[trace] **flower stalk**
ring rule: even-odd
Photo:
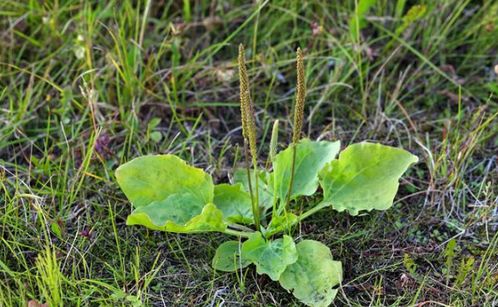
[[[297,83],[296,88],[296,95],[294,109],[294,119],[292,141],[292,153],[291,176],[289,183],[289,187],[285,204],[285,209],[287,210],[289,206],[291,196],[295,173],[295,166],[296,158],[297,144],[300,140],[303,122],[304,114],[304,107],[306,91],[305,80],[304,60],[304,56],[301,48],[298,48],[296,54]]]
[[[249,165],[247,166],[248,174],[248,180],[251,193],[252,205],[252,210],[256,228],[259,232],[260,228],[259,201],[257,162],[256,132],[256,128],[254,114],[254,108],[250,96],[249,81],[245,61],[245,48],[241,43],[239,47],[238,64],[239,68],[241,113],[244,142],[249,145],[249,151],[252,161],[254,181],[254,189],[252,189],[251,183],[251,177],[249,169]],[[249,156],[246,149],[246,162],[249,162]]]

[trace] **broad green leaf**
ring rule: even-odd
[[[402,149],[371,143],[363,142],[349,146],[340,154],[338,159],[331,162],[320,172],[320,182],[324,195],[323,203],[329,203],[338,211],[346,210],[351,214],[356,216],[360,210],[384,210],[391,207],[399,185],[398,180],[410,165],[418,161],[417,157]]]
[[[213,191],[214,187],[211,176],[200,169],[187,165],[186,162],[173,155],[150,155],[137,158],[119,167],[116,171],[116,176],[118,183],[123,191],[135,208],[146,206],[154,202],[161,202],[173,194],[189,193],[194,198],[197,205],[201,204],[202,206],[213,201]]]
[[[267,171],[259,169],[258,172],[258,184],[259,204],[261,208],[267,209],[272,207],[273,195],[271,188],[268,184],[268,177],[269,175]],[[243,190],[248,193],[250,192],[249,187],[248,178],[246,169],[237,169],[233,175],[233,179],[234,183],[238,183],[242,184]],[[250,174],[251,178],[251,183],[254,189],[255,185],[254,172],[251,170]]]
[[[265,232],[265,236],[268,237],[271,235],[281,232],[282,232],[288,229],[292,226],[296,224],[298,220],[298,217],[294,214],[289,212],[285,213],[286,214],[275,216],[273,217]]]
[[[233,272],[241,268],[247,267],[251,262],[248,260],[240,256],[241,254],[241,248],[242,244],[237,241],[228,241],[221,244],[217,249],[214,257],[212,263],[212,267],[217,270],[227,272]]]
[[[253,221],[251,198],[249,194],[243,190],[240,184],[235,185],[223,184],[214,186],[214,203],[223,213],[225,220],[235,223],[251,224]]]
[[[299,196],[309,196],[314,194],[318,187],[318,173],[326,164],[334,159],[340,149],[340,141],[333,142],[323,141],[318,142],[307,139],[303,139],[297,144],[296,151],[295,171],[291,196],[291,200]],[[272,180],[277,195],[281,200],[285,200],[289,189],[291,177],[293,150],[291,146],[277,154],[275,158]]]
[[[147,206],[143,206],[136,209],[127,217],[127,225],[141,225],[149,228],[155,230],[183,233],[218,231],[222,232],[226,229],[226,225],[223,220],[223,214],[214,204],[209,203],[204,206],[199,205],[195,200],[195,197],[187,193],[181,194],[174,194],[162,201],[156,201]]]
[[[258,275],[259,274],[267,274],[272,280],[277,281],[282,273],[288,265],[297,261],[297,255],[295,243],[291,237],[285,235],[283,238],[275,240],[265,240],[260,232],[256,232],[246,241],[242,245],[242,256],[256,265]]]
[[[317,241],[311,240],[305,240],[300,242],[296,246],[298,257],[298,261],[287,267],[280,277],[279,281],[283,288],[289,291],[292,291],[293,295],[303,303],[309,306],[329,306],[336,295],[337,291],[334,287],[340,284],[342,280],[342,269],[341,262],[332,260],[332,256],[329,248],[325,245]]]
[[[128,218],[128,222],[133,221],[136,217],[144,214],[148,216],[151,223],[157,227],[161,227],[169,221],[173,221],[177,224],[185,224],[200,213],[205,205],[196,201],[195,197],[188,193],[177,193],[179,194],[174,194],[161,201],[155,201],[148,205],[140,207],[134,210]]]

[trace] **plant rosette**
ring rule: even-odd
[[[293,293],[296,298],[310,306],[327,306],[332,302],[342,278],[341,262],[333,260],[331,251],[325,244],[311,240],[304,240],[297,243],[288,235],[273,239],[279,234],[286,231],[303,219],[320,210],[329,207],[355,215],[362,211],[385,210],[391,207],[399,185],[398,180],[408,167],[418,161],[417,157],[402,149],[366,142],[350,145],[336,157],[339,150],[339,142],[315,141],[304,139],[297,144],[295,172],[291,200],[297,200],[301,197],[314,195],[320,185],[323,192],[323,200],[299,215],[287,211],[273,216],[266,228],[252,232],[247,229],[254,225],[249,192],[246,177],[235,175],[233,184],[214,184],[211,176],[200,169],[193,167],[174,155],[150,155],[137,158],[119,167],[116,172],[117,181],[135,209],[127,218],[127,225],[141,225],[151,229],[180,233],[195,233],[216,231],[248,239],[243,242],[238,241],[226,241],[218,247],[212,263],[214,268],[221,271],[232,272],[254,263],[258,274],[265,274]],[[266,212],[272,199],[276,199],[282,209],[285,198],[285,187],[289,182],[291,147],[277,154],[272,173],[261,169],[260,190],[261,212]]]
[[[418,158],[403,149],[367,142],[350,145],[340,152],[340,141],[314,141],[307,139],[296,139],[285,149],[271,156],[272,168],[260,169],[254,162],[252,168],[234,170],[231,183],[214,184],[212,177],[201,169],[191,166],[175,155],[149,155],[136,158],[120,166],[116,171],[117,182],[134,208],[126,220],[127,225],[141,225],[153,230],[180,233],[220,232],[238,238],[222,243],[217,249],[212,262],[213,268],[219,271],[232,272],[254,265],[258,274],[264,274],[290,292],[300,301],[309,306],[329,306],[334,299],[343,278],[341,262],[333,259],[331,250],[325,244],[312,240],[295,241],[291,235],[293,227],[314,213],[329,208],[354,215],[370,210],[385,210],[391,207],[399,186],[399,179],[409,166],[417,162]],[[317,194],[319,186],[321,199],[301,206],[300,198]],[[251,123],[242,109],[243,128],[250,129]],[[241,101],[243,94],[244,71],[241,71]],[[274,145],[278,129],[277,124],[271,139]],[[298,50],[298,88],[300,66]],[[244,132],[244,138],[249,138],[251,133]],[[246,111],[253,110],[251,105]],[[246,161],[251,161],[247,154]]]

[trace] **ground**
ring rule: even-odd
[[[304,134],[312,138],[341,141],[343,145],[366,140],[406,148],[421,160],[403,176],[393,209],[354,217],[329,209],[301,224],[294,234],[300,238],[317,238],[331,248],[334,258],[343,261],[345,279],[333,304],[340,306],[389,305],[498,306],[498,117],[498,1],[445,0],[395,1],[200,1],[19,1],[3,0],[0,7],[0,306],[22,306],[48,303],[52,306],[101,305],[208,306],[280,306],[299,305],[297,301],[277,284],[249,269],[241,276],[216,272],[210,268],[210,260],[225,234],[184,235],[158,232],[124,224],[131,207],[117,185],[113,172],[122,163],[147,153],[173,153],[212,174],[217,182],[228,182],[233,166],[240,164],[241,129],[238,104],[237,47],[245,43],[258,129],[258,141],[262,165],[267,155],[270,129],[274,119],[281,119],[280,149],[290,137],[295,80],[295,50],[299,45],[305,52],[307,94]]]

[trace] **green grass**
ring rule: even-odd
[[[304,132],[311,137],[354,142],[365,139],[405,147],[422,160],[403,177],[395,206],[390,211],[370,213],[356,218],[330,211],[306,221],[296,233],[304,238],[318,238],[331,248],[334,258],[343,261],[346,276],[335,305],[411,305],[492,306],[498,304],[498,187],[497,165],[498,133],[498,77],[493,68],[498,64],[498,4],[494,1],[404,1],[378,0],[364,16],[355,16],[355,1],[194,1],[5,1],[0,2],[0,306],[25,306],[30,299],[56,306],[94,305],[133,306],[262,305],[286,306],[298,303],[278,285],[248,269],[243,276],[215,273],[210,267],[211,258],[222,239],[222,234],[184,236],[125,226],[125,218],[132,209],[114,180],[116,166],[137,156],[149,153],[174,153],[211,173],[218,182],[227,182],[232,166],[239,164],[241,139],[236,66],[237,45],[245,43],[260,136],[259,142],[263,165],[273,121],[290,113],[294,94],[294,51],[299,45],[305,50],[308,91]],[[425,15],[405,24],[403,17],[414,4],[426,5]],[[358,37],[350,32],[351,19],[366,19]],[[290,119],[281,123],[281,141],[290,140]]]

